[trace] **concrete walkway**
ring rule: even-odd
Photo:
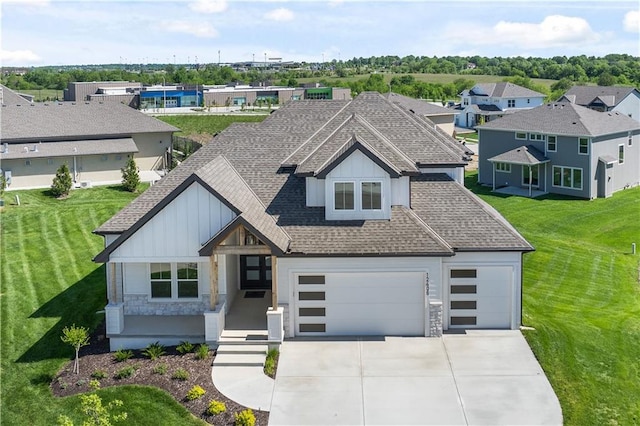
[[[388,337],[374,338],[299,340],[285,341],[282,346],[270,415],[269,425],[388,425],[392,424],[415,425],[467,425],[532,424],[541,425],[562,424],[562,415],[559,403],[547,379],[520,331],[470,331],[466,334],[445,335],[442,339]]]

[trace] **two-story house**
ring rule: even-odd
[[[633,87],[607,86],[572,86],[557,102],[569,102],[602,112],[618,112],[640,121],[640,91]]]
[[[381,335],[436,336],[450,328],[518,328],[521,323],[522,255],[533,248],[500,214],[463,186],[464,169],[470,153],[460,143],[435,127],[432,122],[389,101],[378,93],[366,92],[351,100],[319,100],[290,102],[258,124],[233,124],[95,231],[105,237],[105,248],[93,260],[106,264],[108,304],[106,308],[107,332],[112,349],[143,346],[154,341],[169,344],[188,339],[216,344],[229,328],[262,329],[271,343],[295,336]]]
[[[514,112],[534,108],[544,103],[545,95],[515,84],[507,82],[482,83],[460,93],[461,103],[456,109],[460,112],[456,117],[456,126],[470,128],[480,125]]]
[[[508,186],[526,188],[530,195],[533,190],[568,195],[590,199],[611,196],[614,192],[640,183],[640,123],[620,112],[600,112],[568,102],[559,102],[544,105],[534,109],[513,114],[478,127],[479,139],[479,182],[497,188]]]

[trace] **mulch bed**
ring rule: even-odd
[[[55,377],[50,386],[54,395],[58,397],[68,396],[92,391],[88,383],[95,378],[91,376],[97,371],[104,371],[107,377],[99,379],[101,388],[122,385],[141,385],[152,386],[165,390],[177,401],[188,409],[195,416],[209,423],[219,425],[234,425],[234,414],[247,408],[227,398],[216,389],[211,379],[211,368],[215,352],[211,351],[208,357],[203,360],[197,359],[194,353],[182,355],[177,352],[175,347],[166,347],[166,354],[153,361],[142,355],[142,351],[134,351],[134,358],[121,362],[116,362],[113,357],[113,353],[109,352],[109,343],[105,336],[104,322],[91,336],[91,343],[81,349],[79,362],[80,374],[73,374],[73,360],[66,364]],[[217,400],[225,403],[227,410],[223,413],[213,416],[206,413],[210,400]],[[201,398],[193,401],[185,400],[186,393],[195,385],[201,386],[207,393]],[[269,412],[253,410],[256,420],[256,425],[268,425]],[[135,366],[135,372],[130,378],[115,379],[116,372],[128,366]],[[180,368],[189,372],[189,378],[185,380],[172,379],[173,373]],[[161,364],[166,365],[166,373],[162,374],[154,373],[154,368]]]

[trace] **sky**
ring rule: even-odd
[[[640,2],[607,0],[504,1],[464,0],[378,0],[253,0],[81,0],[69,1],[47,0],[0,0],[0,61],[3,66],[83,65],[114,63],[168,63],[185,64],[273,60],[317,62],[375,56],[430,56],[543,57],[584,55],[601,56],[612,53],[625,53],[640,57]]]

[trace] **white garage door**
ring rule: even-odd
[[[449,272],[449,328],[511,328],[512,301],[512,267],[482,267],[480,268],[452,268]]]
[[[296,276],[295,307],[295,335],[302,335],[424,335],[424,303],[425,295],[424,284],[425,280],[423,272],[394,272],[360,273],[301,274]]]

